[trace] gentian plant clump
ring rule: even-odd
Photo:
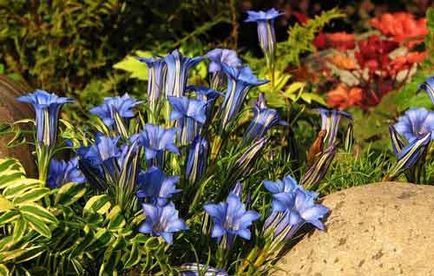
[[[259,167],[272,160],[268,150],[284,128],[291,127],[279,116],[279,110],[268,107],[263,94],[253,98],[251,90],[269,81],[257,78],[248,65],[242,63],[233,49],[214,49],[204,57],[185,57],[176,49],[165,57],[139,58],[148,68],[148,92],[143,94],[144,100],[137,100],[127,94],[105,98],[102,104],[91,109],[90,121],[82,130],[65,121],[59,124],[60,107],[73,100],[40,90],[18,99],[32,104],[36,111],[36,154],[38,162],[40,183],[46,193],[39,204],[53,212],[56,222],[48,230],[30,223],[29,234],[44,233],[44,240],[33,239],[28,243],[35,246],[39,242],[47,244],[40,255],[28,256],[28,260],[39,264],[47,262],[47,273],[55,274],[70,270],[79,273],[135,272],[190,275],[207,272],[222,275],[239,273],[262,274],[270,270],[274,259],[307,223],[323,231],[328,208],[316,203],[319,194],[305,189],[316,188],[328,169],[336,153],[339,122],[342,117],[351,118],[349,114],[338,110],[320,109],[322,126],[316,142],[311,147],[308,167],[299,184],[290,175],[276,181],[262,181],[255,178]],[[272,22],[280,13],[275,10],[264,12],[250,12],[248,21],[257,22],[260,45],[268,59],[273,62],[275,37]],[[187,86],[189,71],[198,63],[209,59],[209,86]],[[73,157],[67,161],[61,159],[61,150]],[[62,266],[49,266],[60,261]]]

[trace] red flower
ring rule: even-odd
[[[426,18],[416,19],[411,13],[403,12],[397,12],[395,13],[386,13],[376,18],[371,19],[370,22],[371,26],[381,31],[385,35],[393,38],[393,40],[397,42],[401,42],[408,39],[416,38],[412,44],[422,42],[424,36],[428,35],[428,31],[426,27]]]
[[[394,41],[380,39],[380,37],[376,35],[371,36],[358,42],[359,49],[355,52],[355,56],[361,68],[368,68],[372,72],[379,69],[385,68],[390,63],[390,59],[388,56],[390,52],[396,49],[400,45]]]
[[[352,34],[344,32],[326,33],[320,32],[316,37],[314,40],[314,44],[318,49],[322,49],[330,47],[330,48],[334,48],[338,50],[343,51],[355,48],[355,38],[354,34]]]

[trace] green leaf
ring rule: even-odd
[[[0,213],[3,212],[7,211],[13,208],[14,207],[11,201],[10,201],[1,195],[0,196]]]
[[[13,234],[13,240],[16,242],[20,240],[24,235],[27,229],[27,223],[23,218],[19,218],[15,223],[14,225]]]
[[[51,189],[45,188],[36,188],[21,194],[17,196],[13,199],[13,203],[17,205],[31,201],[29,202],[32,202],[37,201],[42,198],[49,194],[50,190]]]
[[[49,238],[51,238],[51,231],[49,227],[40,218],[33,213],[29,212],[25,212],[21,214],[23,215],[22,216],[27,223],[29,224],[30,228],[34,230],[43,236]]]
[[[96,195],[98,196],[94,196],[89,199],[84,207],[83,212],[86,213],[93,213],[95,212],[102,215],[103,214],[107,213],[111,206],[109,199],[106,195]]]
[[[133,243],[131,249],[129,250],[128,258],[124,265],[125,268],[130,268],[134,266],[140,262],[141,258],[141,253],[136,243]]]
[[[72,204],[81,198],[82,198],[86,191],[85,185],[81,185],[76,183],[67,183],[60,188],[56,195],[55,202],[56,205],[68,206]]]
[[[55,224],[59,223],[55,216],[50,213],[49,211],[42,207],[36,204],[24,204],[19,207],[20,212],[24,215],[25,214],[30,214],[37,217],[39,219],[44,222],[51,224]]]
[[[0,216],[0,226],[15,220],[19,217],[19,212],[16,210],[10,210]]]
[[[284,95],[288,97],[292,94],[293,94],[303,89],[305,85],[305,83],[303,82],[293,82],[292,84],[288,86],[285,90]]]
[[[147,66],[146,64],[139,61],[134,57],[130,56],[127,56],[122,60],[114,65],[113,68],[123,70],[132,74],[129,77],[134,78],[141,80],[147,80],[148,76],[147,71],[148,71]]]
[[[326,105],[326,103],[323,98],[319,95],[314,93],[305,93],[301,94],[301,99],[310,104],[313,100],[314,101],[323,105]]]
[[[119,206],[115,206],[110,212],[108,215],[108,218],[110,221],[108,225],[108,229],[111,230],[117,229],[118,228],[122,228],[126,223],[124,217],[123,217],[121,208]]]
[[[4,265],[2,264],[0,264],[0,275],[10,275],[9,272],[8,268]]]

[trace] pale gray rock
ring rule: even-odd
[[[331,213],[326,222],[327,232],[316,231],[306,236],[287,253],[276,265],[280,270],[271,275],[411,275],[434,275],[434,186],[421,185],[387,182],[389,183],[376,183],[352,188],[326,196],[322,203],[331,209]]]

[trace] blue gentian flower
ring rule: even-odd
[[[142,101],[138,101],[130,97],[126,92],[122,97],[118,96],[114,97],[108,97],[104,98],[104,102],[99,106],[95,107],[90,110],[91,113],[101,118],[106,126],[111,127],[115,125],[116,129],[122,134],[125,135],[125,130],[126,128],[124,120],[132,118],[136,115],[134,114],[133,108],[138,105],[142,103]]]
[[[117,158],[121,156],[122,152],[118,146],[119,137],[111,137],[100,135],[96,137],[96,143],[88,148],[88,149],[85,153],[84,158],[90,160],[92,165],[96,166],[104,164],[106,161],[110,161]]]
[[[315,200],[318,194],[314,193],[310,193],[299,189],[298,188],[295,192],[295,199],[294,206],[290,213],[291,221],[295,222],[300,228],[303,224],[308,223],[313,225],[320,230],[324,230],[324,225],[321,220],[329,212],[328,208],[320,204],[315,204]]]
[[[169,101],[172,106],[172,111],[170,115],[170,120],[176,120],[178,124],[181,129],[180,137],[180,141],[181,145],[186,145],[190,143],[198,133],[201,125],[205,124],[206,120],[206,102],[198,100],[190,99],[186,97],[168,97]]]
[[[176,189],[176,184],[179,180],[179,176],[166,176],[162,170],[157,167],[153,166],[146,171],[139,174],[138,179],[139,189],[137,193],[137,197],[142,198],[146,198],[151,203],[155,205],[157,204],[163,207],[173,195],[181,191],[180,189]]]
[[[229,49],[215,48],[207,53],[206,56],[211,62],[210,62],[208,70],[211,73],[216,73],[222,71],[221,64],[225,64],[228,66],[233,67],[237,67],[241,65],[241,61],[238,57],[236,51]]]
[[[196,99],[198,100],[206,102],[206,115],[207,121],[206,119],[205,125],[208,125],[211,121],[214,116],[215,103],[218,97],[223,96],[223,94],[214,90],[214,89],[208,87],[202,86],[190,86],[186,88],[197,93]]]
[[[324,141],[327,145],[331,145],[335,143],[339,126],[340,118],[345,117],[349,119],[352,119],[352,115],[346,112],[334,109],[319,108],[320,113],[322,121],[321,129],[326,131],[326,136],[324,137]]]
[[[146,218],[143,224],[140,226],[138,232],[145,233],[157,236],[161,236],[168,244],[171,244],[173,240],[173,234],[180,231],[188,230],[188,228],[183,220],[179,218],[178,212],[175,208],[174,204],[171,202],[164,206],[157,206],[150,204],[142,204],[143,209]]]
[[[50,165],[48,175],[47,183],[50,188],[56,188],[68,183],[72,182],[77,183],[85,183],[86,179],[80,170],[78,164],[78,156],[68,161],[52,159]]]
[[[268,82],[267,80],[258,80],[253,74],[251,69],[247,66],[239,68],[230,67],[222,63],[223,70],[227,74],[228,78],[228,86],[227,90],[223,104],[221,108],[222,112],[222,129],[225,130],[229,124],[239,112],[245,99],[248,92],[251,87],[258,86],[264,84]]]
[[[405,137],[409,143],[413,142],[417,139],[429,133],[431,134],[431,140],[434,139],[434,112],[428,110],[424,108],[414,108],[406,111],[403,116],[399,117],[398,122],[394,126],[395,130],[401,135]]]
[[[273,8],[266,11],[247,11],[248,17],[244,22],[257,22],[257,29],[259,41],[260,46],[266,56],[270,57],[274,56],[276,41],[274,26],[274,21],[277,17],[281,15],[281,13]]]
[[[160,58],[159,59],[149,58],[151,59],[143,58],[138,58],[138,60],[147,64],[148,70],[148,87],[147,92],[149,101],[152,107],[154,106],[161,96],[163,92],[165,81],[166,64],[164,59]]]
[[[46,146],[50,147],[56,144],[58,129],[59,113],[62,106],[66,103],[73,102],[73,99],[66,97],[59,97],[53,93],[51,94],[43,90],[35,90],[34,92],[17,98],[19,102],[30,103],[33,107],[36,114],[36,120],[37,142]]]
[[[165,150],[179,155],[179,150],[175,144],[176,134],[178,130],[175,128],[164,128],[160,126],[152,124],[146,124],[142,132],[131,137],[131,141],[138,141],[145,149],[145,156],[147,160],[155,159],[157,161],[156,164],[162,166],[164,162],[163,158],[163,154]]]
[[[205,138],[200,136],[196,136],[190,146],[188,153],[186,164],[186,176],[190,184],[194,185],[198,183],[202,178],[206,170],[208,152],[209,148],[208,142]]]
[[[165,89],[166,96],[174,96],[179,97],[184,96],[184,93],[187,81],[189,70],[195,65],[202,61],[204,57],[196,57],[192,58],[184,57],[178,50],[174,50],[168,55],[164,59],[167,65],[167,75]]]
[[[266,104],[264,95],[261,93],[258,98],[253,109],[254,113],[254,117],[252,121],[246,131],[244,138],[244,143],[248,143],[256,139],[261,138],[265,135],[270,128],[277,124],[286,125],[286,122],[282,121],[278,113],[275,109],[268,108]]]
[[[268,191],[272,193],[273,197],[272,206],[273,211],[284,211],[291,203],[294,199],[292,195],[293,191],[300,188],[295,179],[290,176],[285,176],[282,180],[278,180],[274,182],[272,181],[264,181],[264,186]]]
[[[221,269],[217,269],[206,265],[195,263],[185,263],[187,264],[182,264],[180,267],[180,275],[183,276],[212,276],[229,276],[229,275],[225,270]]]
[[[424,90],[425,90],[429,96],[433,104],[434,102],[434,76],[432,76],[428,78],[419,86],[419,90],[417,91]]]
[[[255,211],[246,211],[245,205],[241,202],[240,197],[233,193],[230,193],[225,202],[222,202],[218,204],[208,204],[204,205],[205,211],[212,217],[214,224],[211,236],[214,238],[220,238],[227,234],[228,241],[232,241],[235,236],[239,236],[250,241],[251,235],[249,228],[255,220],[259,219],[260,215]]]

